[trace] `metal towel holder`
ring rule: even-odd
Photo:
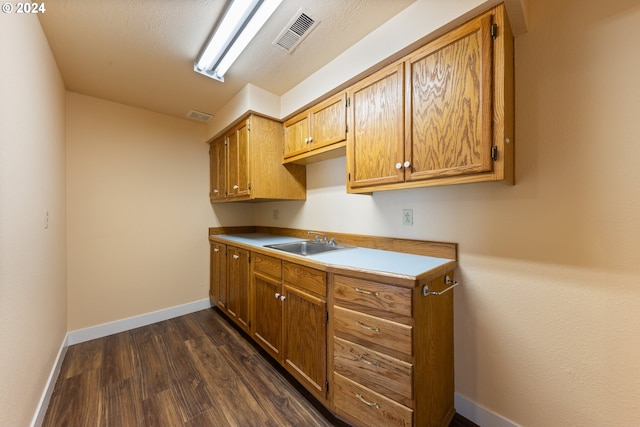
[[[429,290],[428,285],[425,284],[422,288],[422,294],[423,296],[434,295],[438,296],[443,294],[447,292],[460,284],[457,280],[452,280],[447,274],[444,278],[444,281],[445,285],[450,285],[450,286],[443,290],[438,292]]]

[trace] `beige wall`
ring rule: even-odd
[[[636,0],[539,0],[528,2],[528,32],[516,38],[516,102],[517,186],[490,183],[376,193],[372,196],[345,194],[344,158],[308,166],[308,202],[285,202],[256,205],[256,219],[258,224],[458,242],[460,253],[459,280],[464,284],[455,291],[456,393],[516,424],[531,427],[566,426],[636,426],[640,417],[640,249],[640,168],[636,167],[640,152],[640,84],[637,79],[640,72],[640,6]],[[401,209],[414,209],[414,227],[401,226]],[[280,210],[280,220],[272,220],[272,209]]]
[[[179,119],[74,93],[67,93],[68,261],[69,331],[75,330],[208,298],[208,244],[206,229],[216,223],[208,199],[208,146],[204,143],[205,125],[183,119]]]
[[[36,16],[8,14],[0,14],[0,426],[27,426],[32,419],[66,332],[65,167],[64,86]],[[44,227],[45,210],[49,213],[48,229]]]

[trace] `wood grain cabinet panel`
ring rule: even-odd
[[[346,93],[340,93],[329,98],[300,113],[284,122],[283,162],[304,164],[344,155],[344,148],[346,144],[347,132],[346,105]]]
[[[250,323],[249,313],[250,311],[250,276],[249,251],[247,250],[231,246],[227,246],[227,299],[226,312],[243,330],[248,331]]]
[[[499,5],[425,45],[348,89],[350,103],[347,148],[347,191],[356,193],[403,188],[500,180],[514,184],[514,142],[513,38],[504,5]]]
[[[227,267],[226,254],[226,245],[216,242],[210,242],[210,288],[209,295],[212,306],[217,306],[223,310],[226,310],[227,296],[227,280],[226,271]]]
[[[392,426],[439,427],[448,425],[454,415],[453,398],[453,305],[452,292],[439,295],[422,294],[421,287],[425,286],[437,292],[446,287],[445,275],[427,282],[416,280],[413,286],[395,285],[392,279],[381,275],[378,280],[367,273],[366,279],[353,274],[333,273],[333,303],[330,309],[332,346],[330,351],[333,391],[332,410],[355,426]],[[454,272],[448,272],[450,278]]]
[[[254,200],[280,199],[285,200],[306,200],[306,170],[303,165],[282,165],[282,152],[283,132],[282,123],[255,114],[251,114],[233,125],[228,131],[210,142],[210,168],[211,180],[210,198],[212,203]]]
[[[280,298],[282,294],[282,260],[257,253],[252,253],[253,305],[253,321],[251,331],[255,340],[278,361],[282,361],[282,321],[283,317],[282,302]]]

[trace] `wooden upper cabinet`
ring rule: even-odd
[[[212,140],[210,149],[211,183],[210,198],[212,203],[235,201],[281,199],[279,200],[306,200],[306,168],[301,165],[283,165],[281,156],[283,139],[282,123],[257,115],[251,114],[238,122],[220,137]]]
[[[212,142],[210,148],[210,196],[211,202],[222,200],[226,197],[226,137],[220,137]]]
[[[491,34],[492,16],[487,14],[464,25],[413,53],[406,60],[407,83],[406,118],[405,179],[416,180],[491,171],[493,162],[491,156],[492,144],[492,41]]]
[[[347,152],[347,191],[361,192],[451,184],[500,180],[514,184],[514,137],[513,39],[504,6],[499,5],[429,43],[346,90],[350,101]]]
[[[348,188],[353,188],[404,182],[404,171],[396,167],[397,163],[404,161],[404,73],[403,62],[392,64],[350,88],[348,95],[350,102],[349,114],[350,142],[347,149],[348,177]]]
[[[283,157],[285,163],[300,163],[305,164],[314,161],[344,155],[344,150],[333,152],[333,150],[345,147],[347,130],[346,117],[346,93],[340,93],[287,120],[284,124],[284,142]]]
[[[249,159],[250,155],[249,148],[249,119],[240,124],[228,134],[227,141],[227,166],[227,197],[242,197],[246,198],[250,196],[250,184],[249,180],[250,168]]]

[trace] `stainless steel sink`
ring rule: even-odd
[[[317,254],[332,251],[351,248],[350,246],[346,246],[309,240],[307,241],[301,241],[288,243],[265,245],[266,247],[304,256]]]

